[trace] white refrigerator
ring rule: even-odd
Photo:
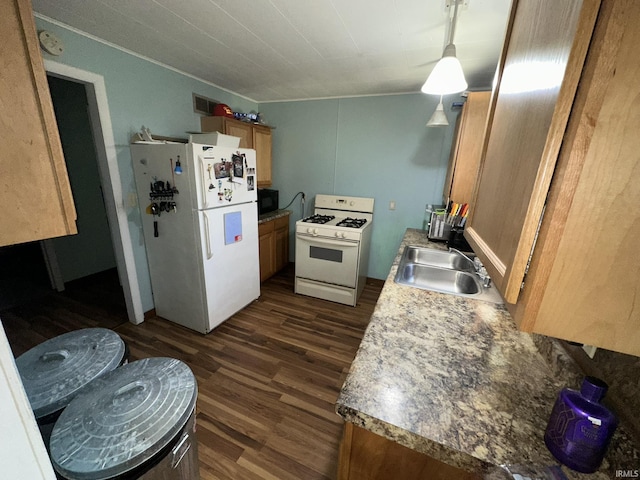
[[[156,315],[202,333],[207,333],[260,296],[257,210],[256,159],[255,150],[224,147],[190,142],[186,144],[169,143],[165,144],[138,143],[130,145],[138,199]]]

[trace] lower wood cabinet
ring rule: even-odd
[[[282,269],[288,264],[289,252],[289,214],[258,224],[259,238],[260,278],[262,282],[269,278]]]
[[[346,421],[340,448],[337,480],[394,480],[398,479],[409,480],[415,479],[444,480],[474,480],[482,478],[475,474],[467,472],[439,461],[429,456],[410,449]]]

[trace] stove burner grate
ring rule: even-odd
[[[325,215],[315,214],[311,216],[303,219],[302,222],[308,223],[323,224],[328,222],[334,219],[336,217],[331,215]]]
[[[368,221],[365,219],[360,219],[348,217],[339,222],[336,226],[346,227],[353,228],[360,228]]]

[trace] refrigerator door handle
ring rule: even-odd
[[[208,216],[207,216],[206,212],[203,212],[205,235],[207,260],[211,259],[213,255],[212,253],[210,237],[209,220]]]
[[[202,208],[206,208],[208,206],[207,197],[207,190],[205,172],[204,161],[203,157],[199,157],[199,161],[201,177],[202,204]]]

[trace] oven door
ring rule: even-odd
[[[323,282],[355,288],[358,270],[359,241],[338,239],[306,235],[296,233],[296,255],[295,262],[296,276]]]

